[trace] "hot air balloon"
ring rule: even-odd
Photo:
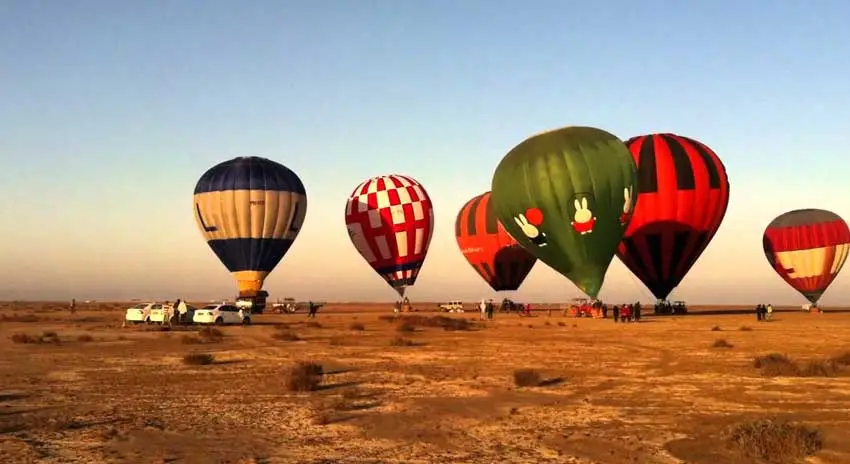
[[[345,221],[349,236],[356,249],[376,272],[402,297],[408,286],[414,285],[427,253],[433,230],[433,212],[431,200],[422,185],[411,177],[400,175],[386,175],[368,179],[356,187],[346,202]]]
[[[818,300],[841,270],[850,250],[850,230],[844,220],[833,212],[817,209],[802,209],[784,213],[773,220],[767,227],[763,236],[763,250],[768,261],[780,277],[812,303],[816,305]]]
[[[204,173],[198,181],[194,191],[193,209],[198,227],[212,250],[237,280],[240,296],[252,296],[261,291],[264,280],[286,254],[297,236],[305,218],[307,204],[306,191],[299,177],[288,168],[274,161],[259,157],[238,157],[214,166]]]
[[[457,243],[464,256],[476,271],[490,286],[495,291],[512,291],[517,290],[538,259],[519,245],[504,229],[497,219],[491,200],[491,193],[487,192],[471,199],[462,207],[456,219],[455,232]]]
[[[511,150],[498,165],[492,181],[492,199],[496,214],[504,227],[524,248],[577,285],[588,297],[595,298],[600,290],[607,270],[630,218],[630,213],[635,201],[636,168],[628,149],[616,136],[600,129],[589,127],[566,127],[530,137]]]
[[[707,146],[693,139],[673,134],[650,134],[632,138],[626,141],[638,171],[638,199],[629,225],[616,254],[629,270],[643,282],[656,298],[664,300],[682,280],[712,239],[724,218],[729,198],[729,185],[724,165],[715,153]]]

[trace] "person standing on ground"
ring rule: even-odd
[[[184,300],[180,299],[178,304],[176,308],[177,312],[176,313],[178,323],[185,323],[187,322],[186,318],[188,317],[188,308]]]
[[[71,315],[74,315],[76,312],[76,302],[75,298],[72,298],[70,305],[70,311]]]
[[[768,320],[772,318],[773,308],[772,304],[768,304],[766,307],[766,320]]]
[[[183,304],[182,300],[178,297],[173,305],[171,313],[168,318],[169,324],[174,323],[178,323],[179,321],[180,312],[179,309],[181,304]]]
[[[308,301],[308,318],[315,318],[316,316],[316,306],[313,301]]]
[[[640,302],[636,302],[634,305],[634,313],[635,321],[640,321],[641,317],[641,306]]]
[[[613,318],[615,323],[619,322],[620,310],[620,309],[619,305],[614,305],[612,309],[613,311]]]
[[[602,317],[603,319],[607,319],[608,311],[608,305],[603,303],[601,311],[602,311]]]
[[[757,321],[761,321],[762,320],[762,316],[761,309],[762,305],[760,304],[758,304],[755,308],[755,310]]]
[[[487,317],[488,320],[492,320],[494,315],[495,307],[494,303],[493,302],[491,298],[487,303],[486,307]]]

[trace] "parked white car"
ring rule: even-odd
[[[152,311],[156,309],[161,309],[163,305],[156,303],[140,303],[126,310],[125,319],[127,321],[135,324],[142,323],[150,323],[151,321],[150,316]]]
[[[251,324],[250,312],[241,310],[233,304],[212,304],[196,310],[192,319],[194,323],[201,324],[214,324],[218,325],[229,324]]]

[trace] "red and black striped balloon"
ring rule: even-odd
[[[843,267],[850,251],[850,229],[845,221],[833,212],[817,209],[802,209],[787,212],[777,217],[767,226],[763,236],[763,250],[768,261],[781,278],[815,305]]]
[[[625,142],[632,154],[638,169],[638,198],[629,226],[617,251],[617,256],[649,289],[659,299],[665,299],[683,279],[713,238],[725,215],[729,198],[729,184],[724,165],[714,151],[704,144],[690,138],[668,133],[657,133],[633,137]]]
[[[462,207],[456,219],[455,232],[458,245],[462,253],[480,276],[496,291],[516,291],[529,273],[536,262],[537,258],[525,250],[508,234],[499,222],[490,201],[491,195],[489,191],[471,199]]]

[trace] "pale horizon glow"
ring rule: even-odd
[[[205,243],[193,220],[192,191],[200,175],[213,164],[238,156],[258,155],[280,162],[299,174],[307,190],[308,208],[301,234],[265,284],[272,297],[336,301],[393,301],[397,295],[358,255],[346,232],[343,214],[347,194],[367,177],[398,172],[419,180],[432,198],[436,219],[430,250],[415,286],[408,291],[411,301],[475,300],[496,296],[460,254],[454,236],[455,214],[468,199],[489,189],[492,173],[502,156],[527,136],[563,125],[591,125],[625,138],[651,132],[674,132],[698,139],[713,148],[725,163],[731,186],[729,209],[713,242],[670,298],[705,304],[806,303],[768,265],[761,248],[762,231],[774,217],[793,208],[823,208],[850,220],[847,150],[850,145],[850,95],[845,91],[850,69],[840,54],[850,48],[850,9],[837,1],[670,2],[613,0],[587,4],[541,0],[528,2],[423,0],[418,2],[264,1],[113,2],[92,0],[60,2],[7,2],[0,7],[0,75],[4,104],[0,106],[0,180],[6,192],[1,197],[0,300],[126,300],[137,298],[206,300],[234,295],[236,283]],[[539,262],[515,296],[520,301],[564,301],[582,295],[573,284]],[[605,301],[653,301],[649,291],[614,257],[600,296]],[[823,306],[850,305],[850,271],[842,271],[820,301]]]

